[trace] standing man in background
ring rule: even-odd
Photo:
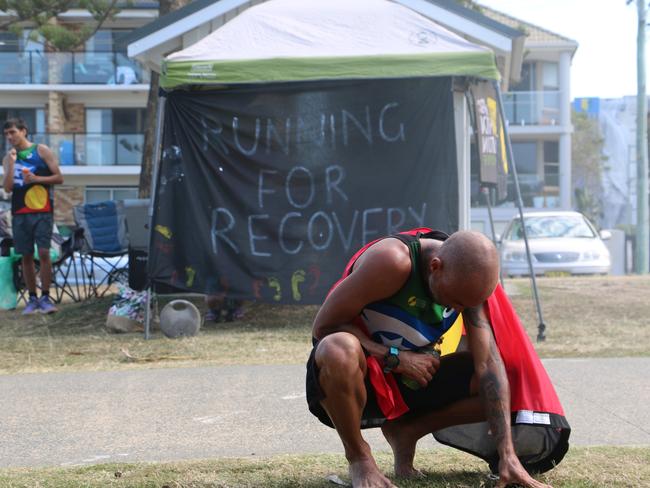
[[[16,252],[22,255],[22,271],[25,283],[29,293],[29,300],[22,314],[30,314],[38,312],[46,314],[58,311],[48,294],[52,278],[52,266],[50,256],[50,250],[53,227],[53,185],[63,183],[63,177],[53,153],[46,145],[33,143],[28,140],[28,128],[23,120],[14,117],[5,122],[3,128],[4,135],[10,148],[3,160],[4,179],[3,186],[5,191],[12,194],[12,222],[14,246]],[[34,258],[34,244],[38,249],[38,257],[40,265],[41,296],[39,300],[36,291],[36,274]]]

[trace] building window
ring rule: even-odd
[[[19,51],[19,40],[16,34],[9,32],[0,32],[0,52],[14,52]]]
[[[518,175],[537,175],[537,146],[536,142],[512,142],[512,146],[514,158]]]
[[[27,124],[29,135],[45,133],[45,113],[43,109],[31,108],[0,108],[0,120],[5,121],[10,118],[20,118]]]
[[[543,84],[543,91],[554,91],[559,89],[559,71],[558,64],[553,62],[542,62]]]
[[[32,39],[32,29],[23,29],[20,35],[7,31],[0,32],[0,52],[11,52],[34,51],[43,51],[43,36],[37,35],[36,39]]]
[[[544,161],[551,163],[559,163],[559,141],[544,141]]]
[[[96,203],[111,200],[117,200],[134,199],[138,198],[138,189],[135,187],[87,187],[85,191],[85,203]]]
[[[143,71],[141,66],[134,61],[129,59],[123,47],[118,45],[118,39],[131,31],[129,30],[101,29],[85,42],[84,52],[75,54],[75,82],[80,83],[123,84],[145,83],[149,81],[149,77]]]
[[[521,77],[519,82],[511,85],[509,91],[534,91],[536,86],[536,62],[523,62],[521,72]]]
[[[27,108],[0,108],[0,119],[3,123],[10,118],[20,118],[26,123],[28,130],[28,137],[32,142],[43,143],[48,143],[44,138],[45,128],[45,113],[43,109]],[[1,145],[2,151],[3,155],[7,150],[5,138],[3,136]]]
[[[93,165],[140,165],[142,161],[142,155],[144,140],[144,129],[145,109],[131,109],[125,108],[107,109],[87,108],[86,113],[86,164]]]
[[[120,51],[116,48],[117,40],[121,37],[131,32],[131,30],[125,29],[99,29],[93,36],[86,41],[85,46],[85,52],[107,52]]]
[[[145,129],[145,109],[112,109],[113,115],[113,132],[118,133],[144,133]]]
[[[144,129],[145,109],[141,108],[132,109],[128,108],[99,109],[89,108],[86,111],[86,132],[91,133],[143,133]]]
[[[512,147],[523,204],[524,206],[529,207],[535,206],[536,198],[543,194],[543,182],[539,176],[538,167],[538,144],[534,141],[512,141]],[[513,173],[509,174],[508,189],[508,197],[504,205],[511,206],[516,202],[516,190]]]
[[[544,141],[543,145],[544,159],[544,183],[546,186],[559,187],[559,141]]]

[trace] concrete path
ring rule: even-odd
[[[40,374],[0,376],[0,467],[31,466],[64,466],[111,462],[156,461],[307,453],[342,452],[335,432],[323,426],[307,412],[304,391],[304,366],[231,366],[218,367],[126,371]],[[572,445],[650,445],[650,358],[624,358],[620,359],[551,359],[544,362],[560,397],[573,430],[571,439]],[[389,450],[377,428],[366,435],[375,450]],[[439,445],[429,435],[419,446],[434,447]]]

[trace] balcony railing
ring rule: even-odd
[[[124,133],[86,133],[40,134],[30,134],[30,141],[47,145],[58,156],[59,164],[64,166],[75,165],[97,166],[116,165],[141,165],[144,140],[144,134]],[[2,147],[2,154],[6,153],[6,148]]]
[[[560,123],[560,91],[533,91],[525,92],[521,92],[508,92],[503,95],[505,114],[510,125],[556,125]]]
[[[150,83],[150,72],[146,70],[138,63],[128,58],[123,52],[53,52],[31,51],[15,51],[13,52],[0,52],[0,84],[87,84],[126,85],[140,83]]]

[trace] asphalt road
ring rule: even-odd
[[[0,376],[0,467],[67,466],[109,462],[162,461],[236,456],[240,457],[308,453],[342,452],[336,433],[320,424],[307,410],[304,392],[304,366],[227,366],[216,367],[97,372],[34,374]],[[650,358],[617,358],[613,359],[553,359],[543,361],[559,395],[572,428],[571,444],[578,445],[650,445]],[[378,429],[365,432],[374,450],[389,450]],[[419,446],[432,447],[439,445],[429,435]]]

